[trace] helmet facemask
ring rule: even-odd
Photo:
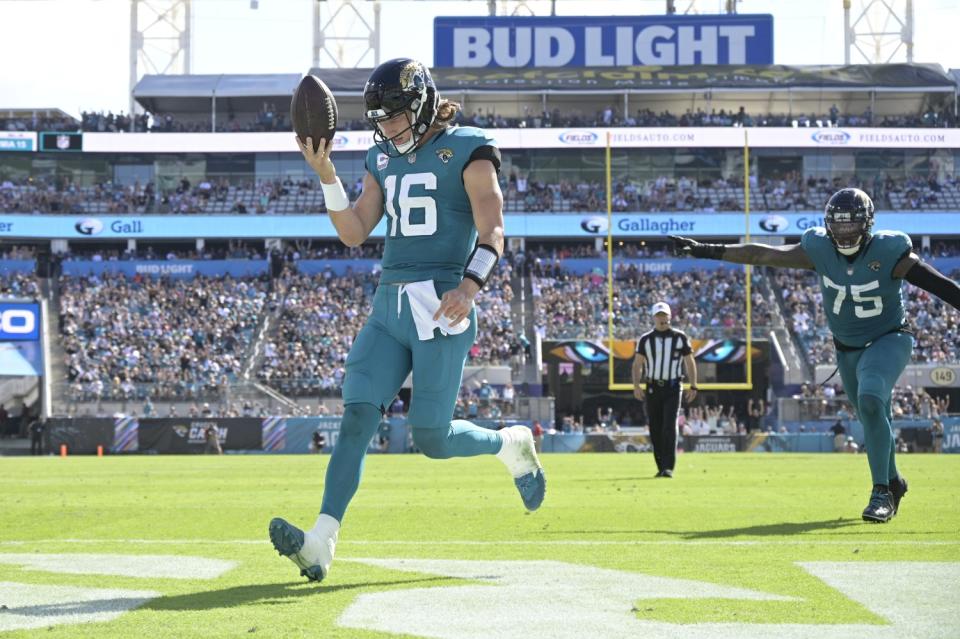
[[[828,233],[838,252],[844,255],[852,255],[856,254],[869,231],[869,226],[866,220],[846,220],[826,221]],[[831,217],[837,218],[851,215],[839,213]]]
[[[874,220],[874,204],[867,193],[851,187],[839,191],[832,196],[826,205],[824,220],[827,232],[837,251],[843,255],[850,256],[855,255],[863,246],[870,236]]]

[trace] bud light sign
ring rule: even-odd
[[[39,304],[33,303],[0,302],[0,341],[37,341],[40,337],[40,313]]]
[[[767,15],[676,16],[542,17],[437,17],[434,22],[434,67],[463,69],[488,67],[521,68],[599,67],[737,64],[768,65],[773,63],[773,16]]]

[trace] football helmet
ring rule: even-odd
[[[436,86],[427,67],[418,61],[408,58],[398,58],[382,63],[371,74],[364,88],[365,117],[374,129],[374,141],[383,153],[391,157],[400,157],[413,150],[435,121],[439,100]],[[399,115],[405,115],[408,127],[389,137],[380,125],[384,122]],[[403,137],[409,131],[411,139],[399,143],[398,138]]]
[[[844,188],[834,194],[829,200],[825,208],[825,225],[829,236],[838,252],[845,255],[854,255],[869,238],[874,221],[874,205],[870,197],[864,191],[854,188]]]

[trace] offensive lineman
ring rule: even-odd
[[[891,424],[891,402],[893,387],[910,359],[914,339],[907,324],[901,292],[903,279],[960,309],[960,286],[923,261],[913,252],[911,238],[900,231],[873,231],[874,206],[869,196],[859,189],[846,188],[834,193],[825,207],[825,226],[806,229],[799,244],[776,247],[757,243],[729,245],[703,244],[684,237],[671,236],[676,254],[747,264],[815,270],[819,277],[825,312],[837,352],[837,362],[844,388],[864,428],[873,487],[869,502],[862,515],[865,521],[885,523],[897,513],[901,499],[907,491],[907,481],[898,473],[895,463],[895,441]]]

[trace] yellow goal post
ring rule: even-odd
[[[608,304],[607,337],[609,378],[607,387],[612,391],[632,391],[634,387],[632,383],[615,381],[615,345],[613,305],[614,292],[613,248],[612,185],[611,134],[607,131],[605,152],[607,228],[607,300]],[[697,383],[700,390],[753,390],[752,351],[752,265],[745,265],[746,329],[746,380],[742,382],[716,383]],[[748,133],[745,128],[743,149],[744,169],[744,213],[746,242],[750,242],[750,165]],[[645,384],[640,385],[645,388]]]

